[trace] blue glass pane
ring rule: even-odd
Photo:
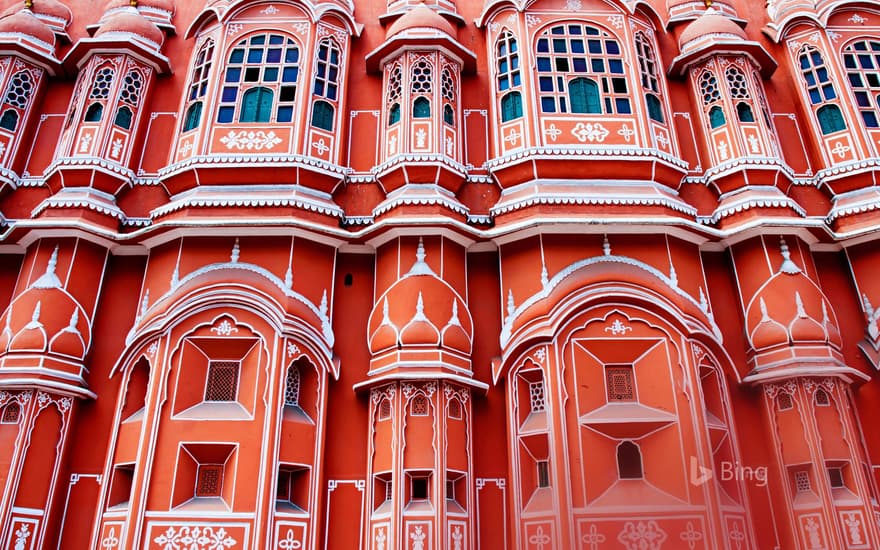
[[[328,79],[333,82],[336,82],[338,78],[338,68],[336,67],[331,67],[330,71],[329,69]]]
[[[330,83],[327,87],[327,93],[326,97],[332,100],[336,100],[337,96],[337,86]]]
[[[331,58],[330,60],[333,65],[338,64],[339,60],[338,59],[338,53],[335,49],[331,51]]]
[[[499,63],[499,72],[504,73],[508,72],[508,62],[506,59],[502,59]]]
[[[592,71],[600,73],[605,72],[605,66],[603,58],[592,58],[591,61],[591,65]]]
[[[615,98],[616,109],[617,113],[622,114],[631,114],[631,107],[629,99],[625,98]]]
[[[585,58],[574,58],[572,61],[573,67],[574,72],[582,73],[587,72],[587,66]]]
[[[263,49],[250,49],[248,52],[248,58],[247,56],[248,63],[261,63],[263,59]]]
[[[814,66],[822,65],[823,61],[821,55],[818,51],[814,51],[812,52],[811,53],[811,59]]]
[[[244,49],[234,49],[230,56],[229,63],[241,63],[244,58]]]
[[[856,73],[850,73],[848,76],[851,85],[855,87],[863,87],[863,81],[860,74]]]
[[[879,126],[877,117],[874,112],[869,111],[867,112],[863,112],[862,114],[866,127],[875,128]]]
[[[569,29],[569,34],[574,35],[578,35],[582,34],[582,30],[580,26],[578,25],[570,25],[568,31]]]
[[[508,89],[510,86],[509,80],[507,76],[503,76],[499,78],[498,83],[498,87],[499,91],[503,91]]]
[[[549,43],[547,39],[542,38],[538,41],[537,48],[537,52],[542,53],[548,53],[549,51]]]
[[[612,40],[605,41],[606,52],[611,55],[616,55],[620,54],[620,50],[619,46],[617,42]]]
[[[569,72],[569,61],[567,58],[563,58],[555,58],[555,65],[556,71],[561,72]]]
[[[261,45],[265,44],[266,35],[258,35],[256,36],[251,37],[250,42],[251,45]]]
[[[848,54],[844,55],[844,61],[845,67],[849,69],[853,69],[857,67],[855,60],[855,57],[851,54]]]
[[[541,104],[542,112],[548,113],[552,113],[556,112],[554,98],[550,97],[542,97],[541,100]]]
[[[552,77],[539,77],[539,85],[540,91],[545,92],[551,92],[554,90],[553,81]]]
[[[836,98],[836,94],[834,90],[833,85],[830,84],[823,86],[822,90],[824,96],[826,100],[832,100]]]
[[[322,45],[319,49],[318,54],[318,59],[322,61],[326,61],[327,59],[328,52],[327,47],[326,45]]]
[[[269,39],[269,44],[272,45],[280,45],[284,43],[284,37],[279,35],[271,35]]]
[[[513,85],[515,86],[519,86],[521,83],[520,75],[518,72],[513,75]]]
[[[501,42],[498,47],[498,55],[499,57],[503,57],[507,55],[507,47],[505,43]]]
[[[516,41],[511,39],[510,42],[510,49],[511,53],[514,53],[518,51],[517,44],[517,42]]]
[[[225,82],[236,83],[240,81],[241,73],[241,68],[230,68],[226,70],[226,75]]]
[[[281,60],[281,56],[282,50],[279,48],[275,48],[267,50],[266,61],[269,63],[279,63]]]
[[[290,122],[292,119],[293,108],[290,106],[280,106],[278,110],[277,117],[277,122]]]
[[[579,39],[575,39],[570,41],[571,48],[571,52],[577,54],[581,54],[585,52],[585,48],[583,40]]]
[[[807,69],[811,66],[810,65],[809,61],[806,55],[800,57],[800,65],[801,69]]]
[[[285,56],[285,63],[294,63],[298,62],[299,54],[299,50],[296,48],[291,48],[286,51]]]
[[[274,82],[278,80],[278,67],[268,67],[264,69],[263,81],[268,82]]]
[[[598,36],[600,33],[598,29],[591,27],[586,27],[585,30],[587,35],[594,35]]]
[[[816,104],[821,102],[821,97],[818,90],[816,89],[810,89],[809,92],[810,99],[812,104]]]
[[[805,78],[805,82],[806,80],[808,86],[814,86],[816,85],[816,81],[814,76],[812,72],[809,72],[804,74]]]
[[[551,34],[558,35],[565,34],[565,27],[563,26],[556,26],[558,27],[553,27],[551,30]]]
[[[609,69],[611,73],[619,74],[623,74],[623,67],[621,59],[610,59],[609,62]]]
[[[553,39],[553,53],[567,53],[567,47],[566,40],[562,39]]]
[[[287,67],[283,69],[282,78],[282,82],[296,82],[298,74],[298,68],[294,67]]]
[[[828,73],[826,68],[822,67],[817,69],[816,72],[817,77],[820,82],[824,82],[828,81]]]
[[[539,57],[537,60],[537,65],[538,71],[543,72],[548,72],[552,70],[551,65],[550,58],[543,57]]]
[[[601,54],[602,52],[601,42],[598,40],[588,40],[588,49],[590,53],[597,54]]]
[[[218,122],[223,123],[229,123],[233,121],[234,107],[221,107],[218,112]]]
[[[233,102],[236,100],[238,88],[236,87],[224,87],[222,94],[222,102]]]
[[[870,107],[870,97],[865,91],[859,91],[854,93],[856,100],[856,102],[859,107]]]
[[[313,93],[317,95],[323,95],[324,93],[324,85],[322,81],[318,80],[316,80],[314,84],[314,89]]]

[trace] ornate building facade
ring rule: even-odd
[[[880,549],[880,438],[870,419],[880,416],[880,212],[880,9],[875,2],[850,0],[618,0],[355,0],[71,0],[14,1],[0,17],[0,549],[552,550]]]

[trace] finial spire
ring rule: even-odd
[[[59,288],[62,286],[60,281],[56,274],[56,269],[58,257],[59,247],[56,245],[48,261],[46,271],[33,285],[36,288],[44,289],[53,288]]]
[[[239,261],[240,253],[239,239],[237,237],[234,244],[232,249],[230,259],[232,263],[236,263]]]

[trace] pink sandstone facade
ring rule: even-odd
[[[36,0],[6,2],[0,22],[0,545],[1,549],[657,550],[880,549],[880,381],[880,5],[863,0],[635,0],[375,0]]]

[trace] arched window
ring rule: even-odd
[[[429,403],[427,397],[421,394],[418,394],[412,398],[410,405],[410,414],[413,416],[427,416],[429,413]]]
[[[18,424],[20,417],[20,405],[16,402],[12,402],[5,407],[0,418],[0,423],[5,424]]]
[[[837,99],[837,93],[831,80],[829,71],[819,50],[812,46],[806,46],[799,52],[798,61],[811,104],[821,106],[815,111],[822,133],[827,134],[837,131],[846,129],[840,109],[835,105],[827,103]]]
[[[391,125],[399,122],[401,117],[400,105],[398,103],[394,103],[389,110],[388,124]]]
[[[3,100],[3,113],[0,119],[0,127],[10,131],[14,131],[21,116],[28,107],[29,101],[35,87],[34,81],[29,72],[25,71],[20,71],[12,76],[6,90]]]
[[[815,394],[815,402],[817,406],[830,406],[830,400],[828,394],[822,389],[818,389]]]
[[[95,72],[94,80],[89,94],[89,98],[92,102],[87,109],[84,117],[84,121],[89,122],[98,122],[102,119],[104,107],[104,103],[107,101],[115,75],[114,69],[107,67],[102,67]]]
[[[726,123],[725,116],[723,110],[720,106],[714,106],[709,110],[709,115],[710,127],[713,129],[717,128],[721,126]]]
[[[340,50],[334,41],[328,38],[323,40],[319,43],[316,58],[316,65],[313,89],[313,94],[320,99],[315,101],[312,111],[312,125],[331,132],[334,125],[335,104],[338,98],[338,82],[340,70]]]
[[[203,104],[201,101],[196,101],[190,105],[186,112],[183,130],[185,132],[192,130],[199,126],[200,122]]]
[[[745,74],[739,69],[733,66],[729,66],[725,72],[728,87],[731,98],[736,102],[737,119],[741,122],[754,122],[754,115],[750,104],[751,96]]]
[[[6,110],[5,110],[0,118],[0,128],[2,128],[11,131],[15,131],[19,117],[18,112],[11,108]]]
[[[332,132],[334,120],[334,110],[332,105],[325,101],[321,100],[315,102],[313,106],[312,113],[311,124],[315,127]]]
[[[642,457],[639,447],[634,443],[630,441],[624,441],[617,446],[617,460],[619,479],[643,479]]]
[[[95,102],[91,104],[87,109],[84,118],[84,122],[98,122],[101,120],[103,112],[103,104]]]
[[[413,118],[430,118],[431,112],[430,101],[425,97],[419,97],[414,100],[413,105]]]
[[[202,47],[196,57],[192,72],[187,100],[188,104],[185,113],[183,132],[197,128],[200,124],[203,107],[203,99],[206,94],[209,82],[209,75],[212,63],[214,46],[214,40],[208,40]]]
[[[739,102],[736,106],[737,114],[739,122],[753,122],[755,121],[751,106],[744,102]]]
[[[378,420],[386,420],[391,418],[392,410],[392,406],[390,398],[383,398],[379,404],[378,411]]]
[[[285,406],[299,406],[300,392],[300,373],[298,368],[296,365],[292,365],[288,368],[284,394],[284,402]]]
[[[523,113],[522,106],[522,99],[519,91],[513,91],[503,96],[501,100],[502,122],[507,122],[507,121],[522,117]]]
[[[456,100],[456,89],[454,77],[449,69],[445,67],[441,73],[441,94],[444,101],[443,114],[444,123],[454,127],[455,119],[455,115],[453,106]]]
[[[657,68],[657,64],[652,45],[646,35],[642,32],[636,32],[634,37],[640,74],[640,80],[642,91],[645,95],[649,118],[660,123],[664,123],[664,118],[662,104],[660,98],[660,83]]]
[[[448,403],[448,414],[449,418],[458,420],[462,419],[462,411],[463,409],[461,401],[456,398],[452,398]]]
[[[543,32],[537,42],[536,60],[541,111],[545,113],[562,113],[575,112],[570,104],[571,88],[572,81],[588,78],[601,90],[601,112],[608,114],[628,114],[632,112],[623,59],[619,43],[607,32],[591,26],[579,24],[566,24],[551,27]]]
[[[587,78],[575,78],[569,82],[569,100],[572,113],[601,113],[601,103],[598,85],[594,81]]]
[[[249,89],[243,94],[241,111],[240,116],[240,122],[247,123],[265,123],[270,121],[272,113],[273,101],[273,92],[270,88],[259,87]]]
[[[240,40],[230,52],[224,74],[217,119],[221,123],[230,123],[236,120],[243,123],[289,122],[293,121],[293,114],[299,70],[300,49],[293,39],[279,34],[258,34]]]
[[[866,128],[880,128],[880,40],[861,40],[848,45],[843,51],[843,58],[844,66],[847,72],[847,77],[855,99],[855,105],[859,110]]]
[[[501,116],[503,122],[522,117],[522,98],[519,89],[521,85],[521,73],[517,42],[512,33],[505,31],[499,39],[496,46],[497,88],[497,92],[505,92],[514,89],[501,97]]]
[[[787,393],[781,392],[777,397],[777,405],[779,410],[789,410],[793,408],[793,403],[791,395]]]
[[[130,108],[126,106],[121,106],[117,111],[116,115],[114,119],[114,125],[115,125],[124,129],[131,129],[132,118],[133,114]]]
[[[816,111],[817,118],[823,135],[825,135],[846,129],[846,125],[844,121],[842,113],[839,107],[834,104],[829,104],[821,107]]]
[[[726,122],[725,116],[722,108],[720,105],[722,99],[717,79],[713,73],[706,71],[701,74],[698,81],[699,85],[699,91],[703,105],[709,119],[709,124],[712,129],[718,128]]]
[[[414,98],[412,105],[412,118],[431,118],[431,109],[430,98],[433,91],[433,68],[428,59],[419,59],[412,65],[411,72],[411,94]]]
[[[388,76],[387,92],[388,122],[389,126],[399,122],[401,118],[400,100],[402,95],[402,70],[399,64],[395,64],[389,69]]]

